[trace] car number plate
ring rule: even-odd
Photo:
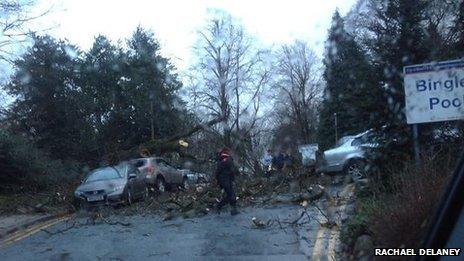
[[[89,202],[94,201],[100,201],[104,199],[104,197],[100,195],[98,196],[92,196],[87,198],[88,203]]]

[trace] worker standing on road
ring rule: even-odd
[[[264,155],[262,159],[262,163],[263,169],[267,177],[268,176],[270,175],[270,170],[272,162],[272,152],[269,148]]]
[[[231,215],[236,215],[239,213],[236,207],[236,196],[234,188],[234,183],[235,177],[238,173],[238,170],[235,165],[229,149],[224,147],[219,153],[217,166],[215,174],[219,185],[224,191],[223,197],[216,207],[219,214],[223,206],[230,204],[232,208],[231,211]]]

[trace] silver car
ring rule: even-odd
[[[131,160],[131,161],[145,177],[145,182],[150,186],[154,188],[159,192],[165,192],[169,189],[176,186],[182,186],[184,187],[188,186],[188,178],[179,170],[173,167],[164,159],[160,157],[152,157],[148,158],[142,158]]]
[[[375,136],[374,131],[370,130],[354,136],[347,136],[340,139],[338,146],[332,149],[327,150],[322,153],[318,152],[317,157],[316,172],[320,173],[323,172],[343,172],[348,175],[349,175],[355,180],[364,178],[366,173],[365,169],[366,165],[366,149],[379,147],[378,143],[373,142]]]
[[[96,169],[90,172],[87,176],[77,188],[74,193],[76,202],[77,204],[85,207],[104,204],[109,205],[124,203],[131,204],[136,198],[146,198],[148,195],[148,190],[144,180],[144,178],[135,166],[126,162],[116,166],[112,166]]]

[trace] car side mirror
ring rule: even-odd
[[[130,173],[128,177],[129,180],[132,179],[136,178],[138,176],[134,173]]]

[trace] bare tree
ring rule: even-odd
[[[223,145],[229,146],[237,150],[244,141],[250,138],[252,131],[260,117],[261,99],[264,87],[269,80],[269,73],[261,57],[266,54],[256,49],[252,38],[247,35],[242,27],[226,14],[222,14],[219,18],[211,20],[205,28],[199,32],[200,38],[195,48],[199,64],[193,70],[196,76],[196,83],[192,85],[191,100],[198,106],[197,111],[206,115],[216,117],[226,117],[222,125],[214,129],[216,135],[221,137]]]
[[[30,28],[33,22],[49,13],[50,9],[38,13],[34,13],[31,11],[35,4],[35,0],[2,0],[0,3],[0,60],[11,62],[14,60],[15,54],[15,45],[25,43],[31,35],[37,32]],[[50,29],[48,28],[42,28],[40,31]]]
[[[310,142],[314,139],[315,129],[317,125],[317,111],[321,96],[321,81],[320,62],[315,54],[305,42],[297,41],[291,45],[286,45],[281,48],[277,55],[278,60],[275,75],[275,85],[277,90],[276,107],[280,109],[277,116],[280,118],[280,125],[284,124],[296,127],[299,133],[298,139],[302,142],[306,143]]]

